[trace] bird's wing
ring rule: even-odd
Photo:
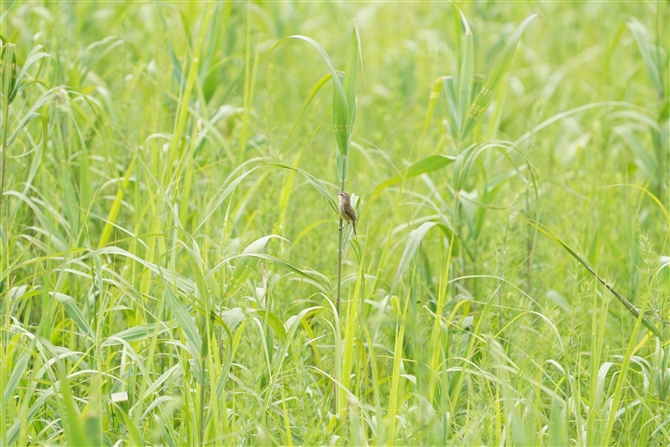
[[[355,221],[358,219],[354,210],[349,204],[345,205],[344,210],[345,214],[352,220]]]

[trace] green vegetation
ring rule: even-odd
[[[0,344],[0,445],[646,445],[670,445],[670,110],[669,3],[601,2],[350,3],[328,2],[6,2],[0,9],[1,67]],[[356,237],[349,226],[338,231],[337,191],[351,192],[359,218]]]

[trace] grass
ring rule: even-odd
[[[670,444],[670,345],[670,251],[669,9],[667,3],[370,3],[312,2],[118,3],[2,1],[2,118],[0,306],[2,334],[0,354],[0,444],[7,445],[633,445]],[[336,191],[353,192],[359,218],[355,238],[349,226],[338,232]]]

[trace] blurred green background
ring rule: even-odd
[[[0,9],[3,56],[2,125],[4,166],[0,270],[2,322],[0,443],[4,445],[293,445],[668,445],[670,353],[667,324],[670,293],[670,173],[668,63],[670,4],[666,2],[114,2],[4,1]],[[350,146],[347,191],[356,195],[359,235],[338,231],[338,216],[331,207],[339,189],[333,121],[333,84],[327,64],[314,46],[291,35],[309,36],[322,46],[337,71],[357,58],[356,117]],[[474,99],[499,64],[518,24],[538,13],[523,31],[510,65],[473,133],[461,139],[453,117],[469,110],[460,86]],[[341,303],[337,313],[338,247],[342,243]],[[455,110],[442,81],[450,75],[456,86]]]

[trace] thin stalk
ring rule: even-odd
[[[5,170],[6,156],[7,144],[8,122],[8,111],[9,105],[7,101],[3,101],[3,134],[2,153],[0,159],[0,211],[3,217],[3,222],[4,220],[5,213],[4,206],[4,199]]]
[[[339,316],[340,301],[341,293],[341,277],[342,263],[343,241],[343,220],[340,216],[339,223],[338,257],[337,274],[337,281],[336,304],[336,312]],[[338,380],[337,375],[337,365],[334,365],[334,369],[333,376],[335,380],[333,383],[333,398],[334,412],[337,412],[338,406],[338,396],[336,382]],[[341,181],[341,192],[345,192],[345,181]],[[340,340],[335,340],[335,349],[339,349]]]
[[[499,262],[499,278],[500,278],[498,286],[498,330],[502,329],[502,311],[503,289],[504,284],[502,279],[505,261],[505,257],[507,249],[507,241],[509,229],[509,218],[507,218],[505,226],[503,244],[502,244],[500,261]]]
[[[343,241],[343,220],[340,216],[339,223],[339,230],[338,253],[338,260],[337,283],[336,306],[336,310],[339,316],[340,299],[341,293],[341,267],[342,263]],[[345,183],[343,180],[341,183],[341,192],[345,192]]]
[[[9,262],[8,223],[8,212],[6,212],[4,205],[4,200],[5,166],[6,160],[8,125],[8,112],[9,106],[8,91],[3,91],[3,99],[2,103],[3,111],[3,130],[2,153],[0,157],[0,230],[2,233],[2,245],[0,248],[0,272],[5,271],[8,267]],[[7,279],[8,286],[4,287],[4,280],[0,280],[0,297],[7,289],[7,300],[0,300],[5,303],[6,317],[3,326],[9,328],[9,311],[10,307],[9,298],[10,281]],[[2,439],[6,440],[5,425],[6,427],[5,415],[5,411],[0,411],[0,422],[2,425]],[[3,331],[3,346],[8,346],[8,331]],[[1,390],[4,390],[6,385],[4,371],[0,382]],[[2,353],[2,362],[6,365],[5,351],[3,348]],[[5,76],[10,76],[5,67]],[[3,90],[5,84],[3,76]],[[7,219],[4,218],[7,214]]]

